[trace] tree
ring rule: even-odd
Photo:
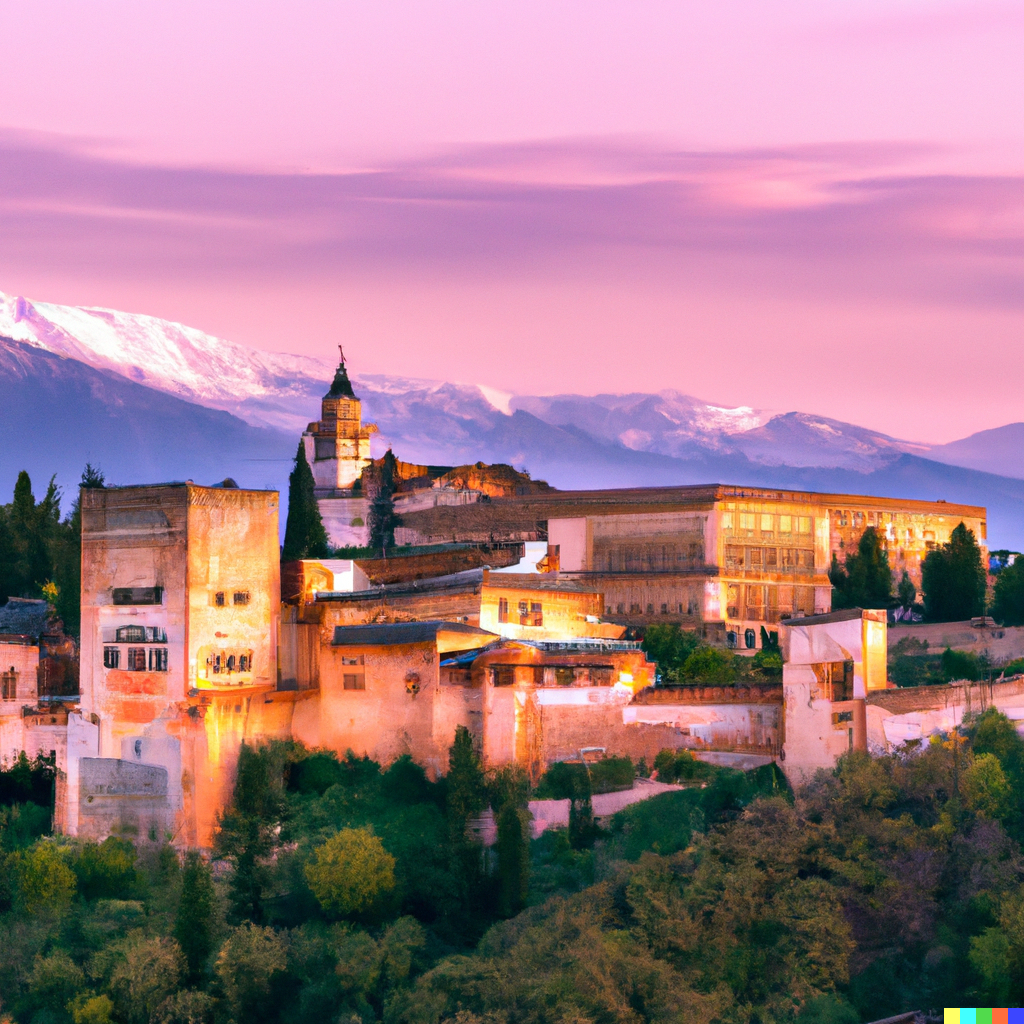
[[[287,561],[305,558],[323,558],[329,555],[329,543],[315,495],[315,482],[307,460],[303,440],[299,440],[294,467],[289,477],[288,510],[282,556],[282,560]]]
[[[485,805],[486,791],[484,775],[479,758],[474,749],[471,735],[466,727],[461,725],[456,728],[454,740],[449,750],[449,770],[446,780],[446,804],[450,833],[454,842],[465,841],[469,819],[480,813]]]
[[[646,628],[641,646],[651,659],[657,662],[659,673],[667,680],[676,681],[679,670],[688,658],[701,644],[698,632],[681,629],[679,625],[674,624],[653,625]]]
[[[385,849],[379,838],[369,828],[346,828],[313,851],[312,860],[304,867],[305,875],[315,896],[325,911],[333,916],[346,917],[363,915],[377,908],[395,888],[394,859]]]
[[[287,970],[287,944],[285,938],[269,928],[247,923],[235,929],[221,948],[216,964],[216,971],[235,1021],[242,1022],[273,1019],[267,1007],[275,981]]]
[[[928,553],[922,565],[922,585],[926,618],[933,621],[958,621],[981,615],[984,610],[986,582],[986,572],[982,561],[980,548],[972,532],[962,522],[952,531],[949,542]]]
[[[519,764],[511,764],[498,769],[490,779],[491,803],[496,814],[499,893],[499,913],[507,918],[516,915],[525,905],[529,890],[530,861],[529,848],[529,780],[524,769]]]
[[[996,577],[992,615],[1000,622],[1008,626],[1017,626],[1024,625],[1024,557],[1019,557],[1013,564],[1002,569]]]
[[[846,556],[844,563],[840,566],[837,557],[833,555],[829,576],[834,589],[833,606],[837,608],[887,608],[891,602],[892,578],[887,552],[882,542],[881,536],[874,527],[868,527],[859,539],[857,551]]]
[[[185,957],[190,977],[195,978],[200,976],[213,948],[213,916],[215,905],[215,895],[211,872],[196,849],[186,852],[181,884],[181,890],[173,933]]]
[[[394,545],[394,531],[398,521],[394,508],[393,496],[395,488],[396,460],[390,448],[382,459],[379,486],[372,500],[369,512],[369,543],[372,548],[380,550],[383,554]]]
[[[709,684],[731,683],[735,680],[736,670],[734,662],[735,655],[715,648],[703,646],[693,651],[687,658],[680,671],[680,676],[688,681]]]
[[[899,607],[908,609],[912,607],[916,600],[917,594],[916,588],[907,571],[904,568],[897,590],[897,598]]]
[[[131,1024],[147,1024],[153,1018],[158,1007],[177,989],[185,968],[185,961],[178,944],[172,939],[164,937],[147,937],[140,931],[136,931],[104,950],[112,964],[108,986],[120,1018]]]
[[[43,914],[59,916],[68,910],[74,897],[76,889],[76,877],[58,848],[50,842],[41,841],[22,858],[19,880],[19,888],[22,905],[29,915]]]

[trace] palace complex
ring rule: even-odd
[[[387,762],[408,753],[434,775],[442,772],[457,727],[468,728],[486,767],[519,762],[535,780],[549,764],[593,752],[652,759],[663,748],[689,748],[708,756],[777,760],[794,779],[830,765],[844,750],[887,748],[920,726],[922,709],[894,703],[886,676],[886,611],[831,611],[830,560],[853,549],[868,526],[879,530],[893,567],[919,582],[921,559],[962,521],[985,542],[985,510],[981,507],[720,485],[559,493],[505,467],[428,467],[396,462],[402,520],[398,541],[432,548],[379,561],[338,558],[280,564],[278,493],[189,483],[82,489],[82,629],[77,676],[71,671],[66,639],[48,637],[44,602],[11,602],[0,609],[0,755],[52,753],[61,772],[56,821],[65,832],[91,837],[120,833],[138,840],[207,847],[232,788],[240,744],[283,738]],[[370,436],[343,362],[303,440],[325,522],[336,545],[362,542],[370,490],[379,484],[379,464],[370,457]],[[753,655],[772,632],[779,635],[785,666],[777,685],[664,687],[635,633],[660,622],[698,630],[706,642]]]

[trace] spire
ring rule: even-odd
[[[340,362],[335,374],[330,390],[325,397],[329,398],[346,397],[354,398],[355,396],[346,370],[343,349],[339,344]]]

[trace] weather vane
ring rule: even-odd
[[[339,350],[340,358],[341,363],[344,364],[345,362],[344,354],[342,345],[340,343],[338,346]]]

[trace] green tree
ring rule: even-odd
[[[906,569],[904,569],[902,573],[900,581],[897,588],[897,599],[899,607],[911,609],[917,598],[917,590]]]
[[[490,778],[491,803],[496,815],[496,849],[498,860],[499,900],[499,913],[505,917],[512,917],[525,906],[529,891],[530,861],[529,839],[530,833],[528,805],[529,793],[529,780],[524,769],[519,764],[510,764],[497,770]]]
[[[23,855],[20,866],[18,886],[21,903],[25,911],[32,916],[37,914],[59,916],[69,909],[76,891],[76,876],[59,849],[51,842],[41,841]]]
[[[829,574],[834,589],[833,606],[837,608],[887,608],[892,601],[892,575],[888,560],[888,554],[882,542],[882,537],[874,527],[868,527],[860,537],[856,552],[849,553],[841,567],[834,554]]]
[[[154,1016],[157,1009],[178,987],[185,970],[185,961],[180,948],[173,939],[159,936],[149,937],[137,930],[105,949],[99,960],[101,970],[109,968],[108,988],[119,1016],[129,1024],[147,1024]]]
[[[1009,783],[998,759],[994,754],[979,754],[974,757],[970,766],[964,774],[963,785],[964,794],[968,807],[983,817],[1001,820],[1008,819],[1013,811],[1014,797]]]
[[[473,747],[472,737],[467,727],[459,725],[456,729],[454,740],[449,752],[449,769],[446,779],[446,806],[450,832],[454,842],[460,842],[466,839],[469,820],[481,812],[486,802],[486,782],[479,758]]]
[[[657,663],[659,672],[666,681],[677,681],[679,671],[688,658],[701,644],[700,635],[694,631],[683,630],[675,623],[649,626],[645,630],[642,642],[642,647],[649,657]]]
[[[972,532],[962,522],[952,531],[949,542],[928,553],[922,565],[922,585],[926,618],[935,621],[958,621],[981,615],[984,610],[986,582],[986,572],[982,561],[980,548]]]
[[[369,512],[369,541],[370,547],[381,551],[382,555],[394,545],[394,529],[399,524],[394,508],[393,494],[395,490],[396,460],[390,448],[382,459],[379,484],[372,500]]]
[[[240,1023],[272,1019],[272,998],[275,982],[286,973],[288,945],[285,938],[270,928],[247,923],[232,931],[219,952],[216,963],[216,972],[234,1020]]]
[[[1015,560],[1014,564],[1003,568],[996,577],[992,614],[998,621],[1008,626],[1017,626],[1024,625],[1024,555]]]
[[[48,1011],[52,1019],[67,1020],[66,1006],[85,987],[85,974],[64,949],[58,949],[45,956],[36,955],[29,984],[31,1000],[36,1007]]]
[[[198,851],[190,849],[186,854],[181,877],[181,889],[174,926],[174,936],[181,948],[187,964],[189,976],[194,979],[200,976],[213,948],[213,937],[215,902],[215,894],[211,872]]]
[[[136,850],[132,843],[111,835],[100,844],[86,843],[79,847],[71,865],[76,875],[78,890],[85,899],[90,901],[101,898],[128,898],[136,882]]]
[[[339,917],[359,916],[374,911],[395,889],[395,858],[388,853],[378,837],[369,828],[345,828],[326,842],[314,849],[312,857],[304,870],[308,882],[319,903],[328,914]]]
[[[694,650],[685,661],[680,672],[680,677],[689,682],[708,684],[732,683],[736,677],[735,656],[728,652],[706,646],[701,646]]]
[[[113,1024],[114,1005],[111,999],[105,994],[98,995],[82,994],[74,999],[68,1006],[74,1024]]]
[[[315,482],[307,460],[303,440],[299,440],[294,467],[289,478],[288,509],[282,555],[282,560],[287,561],[306,558],[323,558],[329,555],[328,540],[315,494]]]

